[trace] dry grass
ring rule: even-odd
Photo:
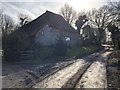
[[[109,87],[120,88],[120,82],[119,84],[120,80],[120,69],[119,71],[120,65],[119,66],[120,58],[120,51],[118,50],[116,51],[114,51],[109,55],[108,60],[107,72],[108,86]]]

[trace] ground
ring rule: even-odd
[[[120,88],[120,51],[119,50],[115,50],[109,55],[107,63],[107,75],[108,87],[111,88],[117,88],[115,87]]]
[[[53,63],[38,65],[40,64],[31,65],[25,66],[27,65],[3,65],[3,73],[2,77],[3,83],[3,88],[42,88],[95,88],[97,87],[102,88],[106,88],[107,86],[106,70],[107,56],[107,55],[111,53],[107,51],[105,52],[102,51],[102,52],[92,54],[87,56],[80,59],[75,59],[60,61],[62,62]],[[9,68],[10,67],[12,68]]]

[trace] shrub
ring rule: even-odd
[[[68,49],[66,55],[66,56],[70,57],[74,57],[79,58],[84,56],[98,51],[99,50],[101,49],[97,49],[100,47],[93,46],[95,47],[91,46],[82,46],[80,47],[73,47]]]
[[[18,61],[20,57],[19,52],[20,46],[21,48],[21,42],[16,38],[14,38],[10,36],[6,39],[5,38],[2,44],[3,46],[3,57],[4,61]]]
[[[34,55],[35,53],[35,57],[39,58],[40,59],[47,59],[53,57],[54,57],[54,52],[53,54],[54,50],[52,47],[44,47],[42,46],[36,50],[35,51]]]
[[[66,54],[67,50],[67,46],[65,42],[64,43],[63,38],[64,37],[60,36],[57,41],[55,47],[54,54],[57,56],[64,56]]]

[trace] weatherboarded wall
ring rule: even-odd
[[[40,45],[49,46],[49,45],[53,45],[57,42],[56,41],[61,34],[63,37],[63,39],[68,45],[73,46],[77,44],[78,42],[78,34],[73,32],[69,32],[68,30],[68,32],[66,31],[51,27],[48,25],[46,25],[40,30],[39,31],[36,35],[35,40],[36,43],[40,43]]]

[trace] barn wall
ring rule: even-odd
[[[66,32],[62,30],[50,27],[48,26],[50,25],[45,25],[45,27],[44,27],[37,33],[35,38],[35,42],[40,43],[42,45],[49,46],[50,45],[54,45],[56,42],[56,38],[57,40],[58,36],[62,34],[64,38],[64,41],[67,43],[71,46],[76,45],[78,42],[78,35],[76,33]],[[70,39],[70,41],[66,41],[65,37],[69,37]]]

